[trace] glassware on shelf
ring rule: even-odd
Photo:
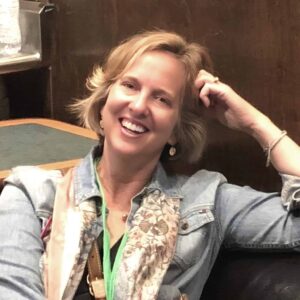
[[[19,0],[1,0],[0,3],[0,56],[9,56],[17,54],[21,48],[21,35],[19,21]]]

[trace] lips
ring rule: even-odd
[[[141,134],[146,132],[149,130],[144,126],[128,119],[121,119],[120,122],[123,128],[124,128],[130,131],[131,132],[138,134]]]

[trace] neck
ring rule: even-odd
[[[140,192],[150,179],[157,164],[159,158],[147,159],[143,158],[131,157],[116,155],[111,151],[107,151],[105,145],[104,146],[103,153],[100,164],[97,170],[104,190],[108,208],[124,211],[130,211],[131,199],[139,192]]]

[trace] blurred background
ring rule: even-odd
[[[22,52],[26,54],[37,51],[40,55],[38,60],[8,63],[0,60],[0,118],[45,117],[75,123],[74,117],[66,110],[66,106],[76,99],[86,96],[85,81],[95,65],[101,64],[108,51],[126,37],[141,31],[158,28],[177,32],[185,36],[188,40],[198,42],[208,48],[214,62],[216,76],[230,85],[244,97],[272,119],[280,128],[285,129],[292,138],[300,143],[299,131],[300,127],[300,0],[119,0],[76,0],[26,1],[20,0],[21,13]],[[211,121],[208,125],[209,129],[209,142],[201,162],[193,166],[178,166],[183,172],[191,172],[197,168],[202,167],[223,172],[231,182],[239,184],[248,184],[260,189],[274,190],[274,181],[279,188],[278,177],[272,168],[266,169],[264,153],[258,144],[245,135],[232,132]],[[32,41],[32,35],[41,42]]]

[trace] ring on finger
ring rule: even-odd
[[[214,77],[213,79],[213,83],[218,83],[220,81],[218,77]]]

